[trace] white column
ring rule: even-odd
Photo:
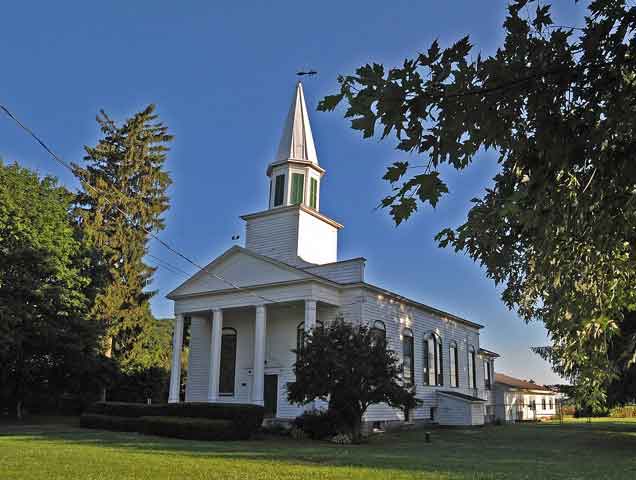
[[[305,307],[304,326],[305,334],[315,328],[316,324],[317,308],[317,304],[316,300],[307,299],[305,302]]]
[[[183,339],[183,335],[184,319],[182,314],[176,314],[173,336],[173,340],[172,363],[170,379],[169,397],[168,402],[171,403],[178,403],[180,399],[180,389],[181,359],[181,355]]]
[[[220,367],[221,355],[221,346],[223,322],[223,313],[221,309],[215,309],[213,312],[211,329],[210,352],[209,377],[208,380],[208,402],[215,402],[218,400],[219,392]]]
[[[255,323],[254,346],[254,358],[253,381],[252,399],[254,404],[260,405],[264,405],[264,374],[265,356],[266,334],[266,308],[263,304],[256,307]]]
[[[306,335],[307,334],[316,327],[317,309],[317,300],[307,299],[305,301],[304,330]],[[316,407],[316,402],[312,401],[304,406],[304,410],[307,411],[314,410]]]

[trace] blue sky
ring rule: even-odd
[[[0,99],[68,161],[81,161],[84,144],[93,144],[100,135],[94,118],[100,108],[119,120],[153,102],[158,105],[158,113],[176,136],[167,165],[174,181],[166,229],[161,236],[203,264],[233,245],[232,235],[244,233],[239,215],[265,209],[268,187],[264,169],[274,156],[299,69],[318,69],[319,75],[304,82],[308,105],[312,111],[321,97],[335,91],[337,74],[352,72],[358,66],[371,61],[394,65],[426,48],[437,37],[444,46],[468,33],[478,53],[491,54],[503,38],[502,24],[506,1],[439,1],[205,2],[148,1],[120,1],[10,2],[3,6],[3,26],[0,32]],[[498,168],[492,154],[480,155],[474,165],[460,174],[444,170],[450,191],[435,210],[426,208],[397,229],[386,213],[373,208],[388,190],[381,178],[387,165],[407,157],[394,150],[392,141],[363,140],[338,113],[312,113],[311,119],[320,163],[327,171],[321,190],[321,211],[344,224],[339,243],[341,259],[359,256],[367,257],[367,280],[483,324],[481,345],[502,354],[496,370],[542,382],[558,381],[548,365],[529,351],[529,346],[546,344],[546,332],[540,324],[527,325],[502,305],[497,288],[469,258],[437,247],[432,236],[442,228],[461,224],[472,197],[480,195]],[[65,185],[75,189],[76,181],[5,117],[0,117],[0,156],[7,162],[17,161],[44,174],[56,174]],[[184,279],[160,267],[153,286],[159,291],[152,304],[155,316],[171,316],[172,306],[163,296]],[[555,20],[565,25],[581,25],[583,8],[572,1],[556,1]],[[151,253],[187,271],[193,270],[153,241]]]

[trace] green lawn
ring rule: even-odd
[[[424,430],[416,430],[375,437],[367,444],[356,446],[342,446],[310,441],[300,442],[285,438],[270,437],[246,442],[191,442],[130,434],[78,429],[73,422],[52,421],[30,425],[0,424],[0,479],[117,479],[276,479],[349,478],[364,479],[411,478],[434,479],[492,479],[525,478],[534,480],[556,478],[589,479],[636,479],[636,420],[595,420],[590,424],[583,422],[498,426],[470,429],[431,429],[433,442],[424,444]]]

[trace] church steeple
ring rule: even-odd
[[[318,165],[318,161],[310,125],[309,118],[303,92],[302,83],[298,81],[295,93],[286,121],[276,157],[275,162],[294,160],[308,161],[314,164]]]
[[[267,174],[270,179],[270,192],[269,205],[270,209],[300,204],[317,211],[319,210],[320,185],[321,176],[326,172],[319,165],[303,91],[302,83],[298,81],[275,159],[268,167]]]

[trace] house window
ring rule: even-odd
[[[235,394],[235,382],[236,360],[237,338],[236,330],[232,328],[223,328],[222,332],[220,368],[219,389],[219,394],[231,396]]]
[[[293,173],[292,176],[291,204],[301,204],[304,199],[304,174]]]
[[[449,345],[449,349],[450,371],[450,387],[458,387],[459,385],[458,355],[458,350],[457,345],[454,341]]]
[[[305,330],[304,321],[299,323],[297,327],[296,346],[296,352],[297,360],[302,351],[305,345],[306,335]],[[323,328],[323,323],[319,321],[316,321],[316,328]]]
[[[492,389],[491,388],[491,365],[490,361],[485,361],[484,364],[484,374],[485,388],[488,390]]]
[[[549,400],[549,406],[550,410],[553,410],[554,406],[553,400],[551,397]]]
[[[372,327],[369,332],[373,340],[373,342],[376,346],[380,342],[386,343],[386,329],[385,324],[381,321],[375,321]]]
[[[542,397],[542,410],[544,410],[545,411],[547,407],[546,402],[546,398],[544,397]]]
[[[414,385],[414,348],[413,335],[410,329],[405,329],[403,332],[403,376],[405,384],[410,385]]]
[[[279,206],[283,204],[284,198],[285,179],[285,175],[281,174],[276,176],[275,180],[274,199],[274,206]]]
[[[443,363],[442,344],[441,338],[436,333],[431,333],[424,339],[423,348],[423,383],[426,385],[443,385],[443,372],[442,367]]]
[[[468,382],[469,388],[477,389],[476,378],[476,357],[475,348],[471,345],[468,350]]]
[[[310,178],[310,204],[309,206],[314,209],[318,208],[317,207],[317,197],[318,183],[317,179],[313,178]]]

